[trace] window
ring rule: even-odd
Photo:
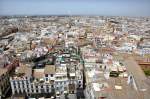
[[[54,85],[51,85],[52,88],[54,88]]]
[[[37,94],[38,93],[38,89],[36,89]]]
[[[29,81],[26,81],[27,85],[29,84]]]
[[[34,90],[32,89],[33,94],[34,92]]]
[[[35,87],[38,88],[38,86]]]
[[[102,68],[102,65],[100,65],[100,68]]]
[[[56,90],[59,90],[59,87],[56,87]]]
[[[14,87],[16,84],[14,80],[13,83]]]
[[[16,85],[14,85],[14,88],[16,88]]]
[[[27,91],[28,92],[30,92],[28,88]]]
[[[49,88],[47,84],[46,87],[47,88]]]
[[[17,93],[17,90],[15,90],[15,93]]]
[[[82,85],[77,86],[80,88],[81,86]]]
[[[18,86],[20,86],[19,80],[18,82]]]
[[[31,88],[33,88],[33,85],[31,85]]]
[[[41,85],[41,88],[43,88],[43,85]]]
[[[45,77],[48,77],[48,74],[45,74]]]
[[[29,86],[30,85],[27,85],[27,89]]]
[[[46,81],[48,81],[48,78],[46,78]]]
[[[78,82],[81,83],[81,81]]]
[[[106,71],[106,66],[104,68]]]
[[[49,89],[45,89],[47,90],[48,93],[49,91]]]

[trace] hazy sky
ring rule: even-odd
[[[77,15],[100,15],[121,16],[150,16],[150,0],[0,0],[0,15],[60,15],[64,14]]]

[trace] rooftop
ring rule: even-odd
[[[24,74],[21,76],[31,77],[32,73],[32,68],[25,64],[24,64],[20,65],[20,66],[16,68],[16,74]]]
[[[44,71],[45,74],[54,74],[55,72],[55,65],[46,65]]]
[[[7,72],[7,69],[5,68],[0,68],[0,76],[1,76]]]
[[[33,74],[34,78],[40,79],[44,77],[44,72],[43,71],[44,69],[40,71],[38,70],[34,70]]]

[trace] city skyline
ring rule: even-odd
[[[149,10],[150,8],[150,1],[146,0],[127,0],[123,1],[115,0],[75,0],[77,1],[71,0],[60,0],[62,1],[56,0],[43,0],[45,1],[37,0],[1,0],[0,3],[0,15],[88,15],[113,16],[150,16]]]

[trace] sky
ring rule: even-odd
[[[113,16],[150,16],[150,0],[0,0],[0,15],[88,15]]]

